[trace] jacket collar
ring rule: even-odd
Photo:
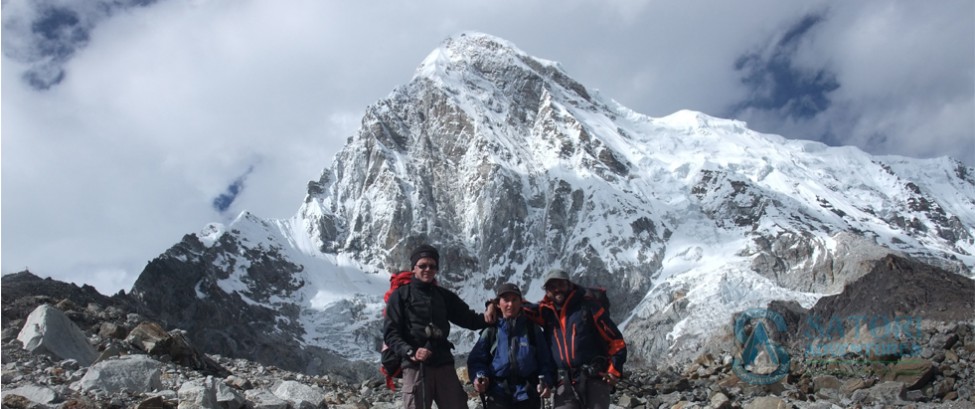
[[[570,283],[571,286],[566,296],[565,302],[561,305],[555,305],[554,300],[550,299],[546,294],[539,304],[542,307],[552,308],[556,310],[560,310],[568,306],[573,306],[579,303],[580,297],[580,287],[573,283]]]
[[[436,287],[436,281],[429,283],[424,282],[414,277],[410,285],[414,286],[414,287],[424,291],[427,291],[435,287]]]

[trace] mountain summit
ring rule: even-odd
[[[309,183],[306,198],[293,218],[268,220],[246,212],[229,225],[212,224],[185,239],[148,264],[131,292],[151,315],[169,325],[186,329],[200,347],[312,373],[343,359],[378,360],[382,299],[391,272],[408,268],[408,253],[417,245],[430,242],[442,251],[440,280],[478,310],[498,283],[518,283],[531,301],[542,298],[541,275],[554,265],[567,270],[577,282],[608,288],[616,321],[623,323],[631,355],[641,360],[686,359],[707,345],[712,336],[730,327],[732,313],[786,299],[807,308],[872,270],[869,264],[892,254],[972,277],[975,255],[975,170],[949,158],[928,160],[872,156],[852,147],[837,147],[754,132],[743,123],[685,110],[659,119],[640,115],[574,80],[556,63],[530,56],[503,39],[479,33],[463,33],[449,38],[423,60],[411,81],[367,109],[360,128],[319,178]],[[474,334],[456,331],[457,351],[465,353]]]

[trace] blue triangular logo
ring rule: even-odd
[[[781,362],[777,349],[770,343],[768,332],[763,322],[758,322],[754,327],[745,344],[742,351],[742,360],[746,365],[750,365],[754,364],[755,360],[761,351],[764,351],[771,361],[771,365],[778,366]]]

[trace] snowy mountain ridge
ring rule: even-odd
[[[872,156],[852,147],[836,147],[750,131],[744,123],[684,110],[659,119],[641,115],[577,83],[556,63],[531,57],[505,40],[479,33],[463,33],[448,39],[422,62],[412,80],[367,109],[360,129],[317,180],[308,184],[308,194],[295,215],[287,219],[264,219],[246,212],[228,226],[213,224],[189,236],[150,264],[132,291],[154,309],[166,304],[178,311],[214,310],[217,317],[263,323],[273,340],[231,332],[203,334],[198,342],[257,356],[289,353],[289,337],[310,353],[288,361],[311,373],[323,365],[322,350],[347,359],[378,360],[382,303],[390,272],[406,269],[409,251],[427,241],[442,250],[440,281],[477,309],[497,285],[508,280],[521,285],[529,300],[541,299],[541,275],[554,265],[564,268],[581,284],[605,286],[613,299],[613,316],[624,325],[631,356],[644,361],[688,359],[729,327],[732,313],[778,300],[794,300],[807,307],[865,273],[869,262],[893,252],[972,277],[975,256],[975,170],[948,158],[926,160]],[[152,281],[172,272],[193,284],[193,297],[159,293]],[[459,353],[467,351],[474,335],[468,331],[454,331]],[[204,327],[184,313],[168,316],[172,325]],[[214,300],[232,304],[218,309]],[[246,313],[230,312],[239,305]]]

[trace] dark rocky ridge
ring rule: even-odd
[[[3,296],[2,311],[2,325],[4,329],[12,327],[19,327],[21,321],[38,306],[44,303],[70,302],[75,305],[84,306],[91,304],[99,305],[118,311],[135,311],[135,307],[123,292],[110,297],[100,293],[93,287],[87,284],[80,286],[48,278],[41,278],[26,270],[18,273],[3,275],[1,288]],[[84,315],[70,316],[75,321],[84,320]],[[78,324],[83,325],[84,321]]]
[[[794,302],[778,301],[770,304],[768,308],[783,316],[789,329],[787,334],[777,334],[778,340],[789,344],[794,352],[800,352],[810,346],[810,342],[827,342],[854,337],[883,338],[898,338],[905,343],[923,322],[975,322],[975,280],[932,266],[898,256],[889,255],[873,263],[872,269],[868,273],[851,283],[847,284],[841,293],[823,297],[809,310],[804,309]]]
[[[860,315],[875,316],[913,316],[928,320],[947,322],[969,320],[975,318],[975,280],[938,268],[905,258],[890,255],[877,262],[869,273],[846,286],[842,293],[821,298],[809,312],[823,317]]]

